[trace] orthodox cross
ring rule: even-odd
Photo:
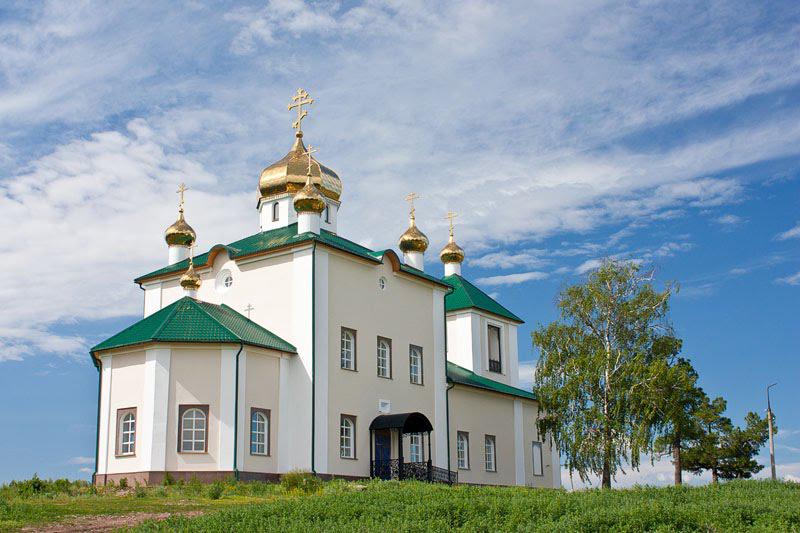
[[[292,97],[292,103],[288,104],[288,110],[297,109],[297,119],[292,123],[292,127],[299,132],[301,131],[301,122],[307,115],[307,110],[303,109],[303,106],[313,104],[314,101],[305,90],[300,88]]]
[[[414,200],[419,199],[421,199],[421,196],[417,195],[417,194],[413,192],[411,193],[405,197],[405,200],[409,202],[410,206],[410,214],[411,218],[415,218],[415,211]]]
[[[453,218],[459,217],[457,213],[449,210],[445,218],[445,219],[449,220],[449,233],[451,237],[453,236],[454,228]]]
[[[306,155],[308,159],[308,165],[307,176],[311,176],[312,163],[313,161],[311,154],[316,153],[319,149],[315,149],[312,145],[309,145],[308,149],[304,152],[303,151],[303,155]]]
[[[180,195],[180,200],[179,205],[180,209],[182,209],[184,204],[184,192],[190,189],[185,186],[185,182],[184,184],[183,182],[179,184],[179,188],[176,192]]]
[[[249,321],[250,319],[250,312],[255,309],[254,308],[249,302],[248,305],[244,310],[247,312],[247,317]]]

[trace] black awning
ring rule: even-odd
[[[370,430],[393,429],[400,429],[405,433],[414,433],[429,432],[433,429],[431,424],[427,417],[423,414],[418,412],[404,413],[386,415],[380,415],[373,420],[369,427]]]

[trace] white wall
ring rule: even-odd
[[[513,386],[519,386],[519,365],[517,339],[517,324],[475,309],[467,309],[448,313],[447,318],[447,326],[448,360],[477,374],[499,382]],[[501,328],[501,373],[489,372],[488,339],[487,329],[490,324]]]

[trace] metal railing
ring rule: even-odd
[[[388,480],[392,479],[396,480],[411,479],[430,482],[449,483],[457,483],[458,477],[457,472],[434,466],[431,461],[423,462],[404,462],[399,459],[392,459],[390,460],[374,460],[371,464],[371,476],[374,477]]]
[[[500,373],[501,371],[501,362],[500,360],[496,360],[490,359],[489,362],[489,369],[490,371]]]

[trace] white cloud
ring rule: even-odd
[[[541,280],[547,278],[548,274],[546,272],[532,271],[530,272],[525,272],[512,274],[478,278],[475,283],[487,286],[492,286],[513,285],[535,280]]]
[[[535,254],[542,254],[541,250],[536,251],[525,251],[517,253],[506,251],[492,252],[473,259],[468,259],[467,263],[472,266],[476,266],[484,268],[495,268],[506,269],[523,266],[537,268],[546,265],[548,262]]]
[[[800,222],[793,227],[777,235],[776,238],[778,240],[787,240],[796,238],[800,238]]]
[[[800,270],[799,272],[785,277],[779,278],[777,281],[780,283],[782,283],[795,286],[800,285]]]
[[[736,215],[730,214],[726,214],[718,217],[714,220],[717,224],[724,226],[733,226],[741,224],[745,220],[741,217]]]
[[[518,371],[520,387],[526,390],[531,390],[535,379],[536,362],[520,362]]]
[[[80,469],[79,467],[79,472],[84,473],[90,474],[93,473],[93,469],[89,467],[81,467]]]
[[[76,456],[78,457],[73,457],[68,460],[68,464],[77,465],[83,465],[94,464],[95,458],[86,456]]]
[[[585,261],[575,269],[575,274],[581,275],[593,270],[597,269],[602,263],[602,259],[590,259]]]

